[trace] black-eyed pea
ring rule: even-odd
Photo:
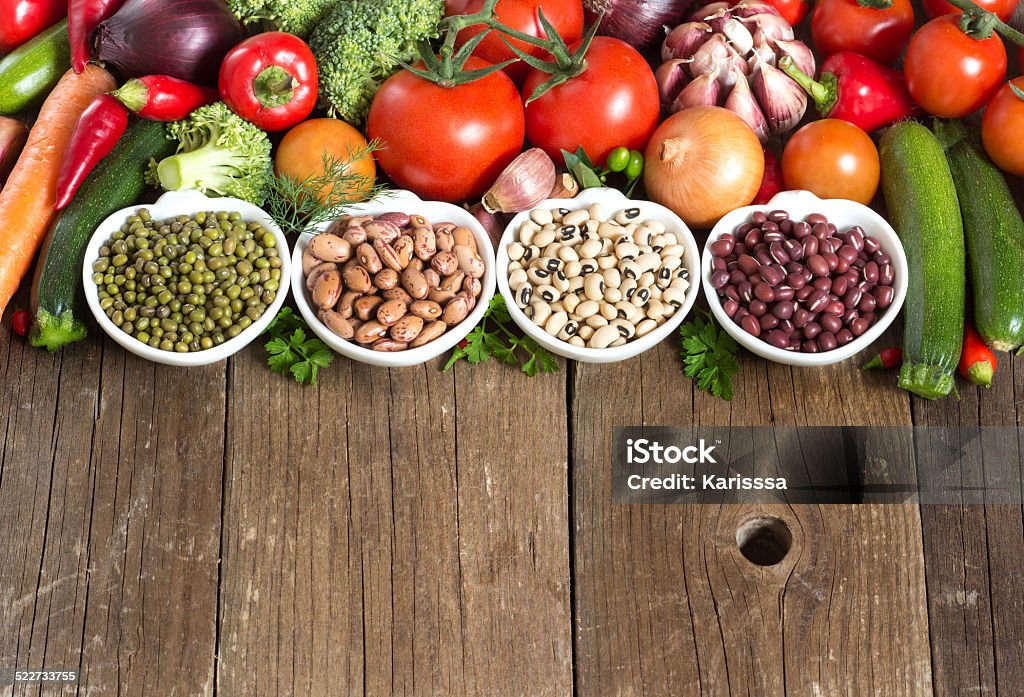
[[[405,343],[409,343],[416,339],[419,334],[422,330],[424,325],[424,320],[418,316],[412,315],[406,315],[392,325],[389,333],[394,340]]]
[[[524,309],[524,314],[538,326],[543,327],[552,314],[551,306],[547,303],[540,301],[530,302],[528,307]]]
[[[604,296],[604,292],[605,288],[603,276],[597,273],[591,273],[584,278],[584,291],[587,299],[594,301],[601,301]]]
[[[594,239],[589,239],[581,244],[579,248],[579,257],[586,259],[592,259],[598,256],[603,250],[603,246],[600,240]]]
[[[651,294],[649,288],[641,286],[635,291],[630,299],[631,303],[640,308],[645,306],[651,298]]]
[[[347,340],[352,339],[354,332],[354,328],[349,320],[333,310],[324,310],[319,313],[319,317],[322,323],[335,334],[340,337]]]
[[[401,268],[404,269],[408,267],[412,260],[414,243],[411,237],[407,235],[402,235],[391,243],[391,245],[398,257]]]
[[[557,312],[553,312],[546,321],[543,326],[545,332],[552,336],[556,336],[563,328],[569,320],[567,312],[562,311]]]
[[[610,322],[606,319],[600,314],[596,314],[588,318],[584,321],[587,325],[595,329],[605,326]]]
[[[571,345],[576,347],[583,348],[586,346],[586,342],[578,335],[570,337],[567,342]]]
[[[382,338],[373,342],[370,348],[374,351],[383,352],[397,352],[406,350],[410,347],[407,343],[398,341],[391,338]]]
[[[439,318],[442,313],[442,307],[436,302],[428,300],[418,300],[413,302],[409,306],[409,310],[412,314],[425,320],[433,320]]]
[[[620,346],[624,345],[628,342],[625,338],[621,337],[609,344],[608,348],[616,348]]]
[[[463,321],[470,312],[470,307],[469,302],[465,297],[455,296],[446,305],[442,313],[441,319],[447,326],[453,326]]]
[[[649,318],[645,318],[636,325],[636,337],[640,338],[648,334],[658,326],[658,322]]]
[[[404,301],[398,299],[385,301],[382,300],[376,308],[376,317],[377,321],[385,325],[390,326],[394,325],[407,314],[409,308]]]
[[[354,301],[353,306],[354,313],[357,318],[363,321],[367,321],[375,318],[378,307],[386,301],[382,297],[370,295],[363,295]]]
[[[372,320],[363,323],[355,330],[353,339],[358,343],[363,344],[370,344],[383,337],[387,334],[388,327],[376,321]]]
[[[476,278],[482,277],[485,272],[485,265],[482,259],[474,249],[467,246],[457,244],[454,251],[458,261],[458,268],[469,276]]]
[[[578,322],[570,320],[565,323],[560,331],[556,335],[557,338],[563,341],[567,341],[571,338],[577,335],[579,327]]]
[[[426,344],[440,337],[447,330],[447,326],[442,320],[436,320],[425,325],[423,329],[416,338],[409,344],[410,348],[417,348]]]
[[[592,259],[582,260],[581,262],[580,275],[585,277],[590,274],[595,273],[601,270],[598,265],[596,260]]]
[[[584,323],[579,326],[577,334],[577,338],[578,337],[585,341],[589,340],[593,335],[596,329]]]
[[[524,266],[529,264],[532,260],[540,256],[540,248],[532,245],[526,248],[523,256],[520,261],[524,264]]]
[[[312,291],[321,274],[330,270],[337,270],[337,265],[331,262],[321,262],[312,268],[306,276],[306,280],[305,282],[307,290]]]
[[[468,247],[474,253],[478,252],[476,237],[469,228],[460,226],[455,228],[452,233],[456,248],[460,246]]]
[[[648,317],[657,318],[665,315],[665,304],[661,301],[657,299],[651,299],[644,307],[644,311]]]
[[[628,277],[624,277],[622,282],[619,287],[619,289],[623,294],[624,299],[628,300],[632,292],[636,290],[637,284],[636,280]]]
[[[343,235],[343,239],[349,243],[354,248],[367,241],[367,233],[360,225],[346,230]]]
[[[562,269],[565,264],[559,258],[552,256],[542,256],[532,261],[530,267],[544,270],[553,273]]]
[[[325,271],[319,275],[315,283],[312,293],[312,298],[315,305],[322,310],[332,309],[339,299],[342,292],[342,278],[340,273],[335,269]]]
[[[435,244],[438,251],[451,251],[455,245],[454,238],[449,231],[435,229]]]
[[[581,241],[587,239],[599,236],[598,232],[602,221],[591,219],[584,223],[581,233]]]
[[[566,215],[567,215],[571,212],[569,208],[560,207],[562,208],[552,209],[553,222],[557,223],[561,223]]]
[[[633,207],[633,208],[624,209],[617,212],[614,217],[615,221],[622,225],[626,225],[638,221],[640,217],[640,208]]]
[[[605,319],[609,321],[613,320],[618,316],[618,312],[614,305],[607,302],[603,301],[599,303],[599,314]]]
[[[614,304],[622,300],[622,294],[620,290],[616,288],[606,288],[604,295],[604,301]]]
[[[670,286],[663,294],[663,301],[668,303],[677,308],[682,306],[686,298],[685,292],[679,289]]]
[[[603,271],[617,266],[618,261],[613,252],[608,254],[603,254],[596,259],[599,269]]]
[[[513,242],[509,246],[507,251],[510,261],[517,261],[521,259],[525,251],[525,247],[519,242]]]
[[[412,304],[413,298],[401,287],[397,287],[389,290],[382,291],[381,296],[384,300],[393,300],[397,299],[402,300],[408,304]]]
[[[381,270],[383,266],[380,257],[371,245],[367,243],[363,243],[357,247],[356,254],[360,263],[366,270],[371,275],[375,274]]]
[[[509,263],[508,270],[510,273],[515,270],[519,269],[523,269],[525,272],[525,267],[518,261],[513,261]]]
[[[561,223],[565,225],[579,226],[586,222],[590,217],[589,211],[586,209],[579,209],[570,212],[563,217]]]
[[[541,226],[550,224],[553,222],[554,218],[552,211],[545,209],[536,209],[530,212],[530,218],[536,225]]]
[[[546,269],[534,267],[530,267],[526,272],[527,278],[532,285],[544,285],[549,283],[551,276],[551,272],[547,271]]]
[[[518,269],[511,272],[508,280],[510,288],[514,291],[524,284],[529,283],[527,272],[521,269]]]
[[[685,293],[689,289],[690,285],[689,281],[682,278],[676,277],[671,283],[669,287],[680,291]]]
[[[618,268],[612,267],[614,268],[605,269],[602,274],[606,288],[617,288],[621,285],[622,279],[621,273],[619,272]]]
[[[433,256],[437,252],[436,243],[436,237],[433,230],[425,227],[415,228],[413,233],[414,247],[414,252],[416,256],[425,261],[430,261]]]
[[[642,248],[650,246],[650,241],[652,236],[652,232],[648,226],[644,225],[638,228],[634,236],[635,243]]]
[[[588,299],[580,302],[576,307],[574,311],[576,315],[584,320],[599,313],[600,307],[599,302]]]
[[[460,291],[466,275],[461,271],[457,271],[452,274],[443,278],[441,283],[438,288],[443,291],[451,291],[453,294]]]
[[[558,252],[561,247],[558,242],[552,242],[552,243],[540,249],[540,256],[543,257],[557,258]]]
[[[621,337],[627,340],[632,339],[635,335],[636,329],[633,323],[627,319],[617,318],[610,322],[611,325],[616,327]]]
[[[460,289],[474,299],[480,296],[482,292],[482,283],[479,278],[466,277]]]
[[[670,274],[682,265],[682,260],[679,256],[669,255],[662,257],[661,265],[661,269],[667,270]]]
[[[534,237],[541,228],[542,227],[532,220],[528,220],[520,226],[518,238],[520,243],[525,247],[529,247],[532,243]]]
[[[559,301],[552,303],[549,305],[553,313],[562,312],[567,312],[566,308],[563,302],[560,299]]]
[[[455,296],[455,292],[451,290],[443,290],[439,288],[435,289],[432,288],[428,293],[427,299],[442,306],[446,304]],[[529,286],[529,284],[525,284],[525,286]]]
[[[583,275],[581,275],[570,278],[570,287],[569,292],[579,295],[584,295],[584,283],[585,279]]]
[[[637,280],[638,286],[648,288],[654,284],[656,279],[653,273],[648,271],[641,274]]]
[[[545,247],[550,244],[554,243],[556,236],[556,231],[553,227],[551,228],[545,227],[535,234],[531,243],[539,247]]]
[[[454,252],[449,251],[447,252],[443,251],[437,253],[430,261],[431,267],[435,270],[442,276],[448,276],[455,272],[458,268],[458,260]]]
[[[627,319],[634,323],[644,318],[644,314],[638,308],[628,301],[621,301],[615,304],[615,307],[617,311],[617,318],[622,319]]]
[[[662,260],[661,256],[658,253],[650,252],[638,256],[635,261],[639,265],[643,272],[652,272],[658,269],[661,264]]]
[[[608,324],[597,329],[587,343],[587,347],[601,349],[609,347],[612,343],[620,338],[619,328],[611,324]]]
[[[607,222],[602,222],[598,229],[599,236],[603,238],[609,238],[621,234],[622,230],[622,226],[613,221],[605,221]]]
[[[542,285],[535,288],[535,295],[539,299],[549,303],[554,303],[559,301],[562,294],[554,287],[550,285]]]
[[[390,221],[376,219],[362,225],[366,232],[367,238],[370,242],[380,239],[389,244],[393,243],[401,236],[402,232],[401,228]]]
[[[358,265],[353,266],[347,266],[343,272],[343,276],[346,287],[357,292],[364,293],[368,292],[373,286],[370,276],[366,269]]]
[[[571,261],[566,263],[563,272],[567,277],[571,279],[580,275],[582,270],[582,264],[578,261]]]
[[[686,251],[684,246],[680,244],[668,244],[662,251],[663,257],[672,256],[682,258],[685,256]]]
[[[414,266],[410,264],[403,271],[400,278],[401,285],[410,296],[415,299],[423,299],[427,298],[430,288],[422,272]]]
[[[663,234],[657,234],[652,236],[650,242],[650,246],[657,251],[662,251],[672,240]]]
[[[573,314],[581,301],[578,295],[569,293],[564,295],[561,300],[561,303],[563,307],[568,313]]]
[[[559,244],[570,247],[580,243],[582,239],[582,231],[577,225],[563,225],[557,229],[555,241]]]
[[[569,291],[570,286],[570,282],[567,276],[561,271],[557,271],[550,277],[550,284],[563,294]]]
[[[353,249],[351,244],[347,241],[334,235],[326,234],[319,234],[310,239],[308,248],[312,254],[314,256],[321,260],[336,263],[342,263],[348,261],[352,256]]]
[[[399,272],[404,268],[401,260],[394,248],[383,240],[379,239],[373,242],[373,249],[384,266],[395,272]]]
[[[373,280],[374,286],[382,290],[388,290],[397,286],[399,281],[399,276],[396,269],[389,268],[384,268],[375,275]]]

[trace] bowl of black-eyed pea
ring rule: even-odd
[[[515,216],[506,229],[497,248],[496,271],[498,286],[514,321],[525,333],[552,352],[581,362],[596,363],[616,362],[635,356],[664,340],[677,329],[692,308],[699,291],[699,253],[694,237],[683,221],[665,207],[648,201],[630,200],[617,190],[606,188],[587,189],[574,199],[551,199]]]

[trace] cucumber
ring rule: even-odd
[[[128,129],[111,152],[101,160],[48,231],[37,262],[31,297],[33,325],[30,335],[32,345],[54,351],[66,344],[83,339],[86,334],[84,319],[86,313],[83,286],[81,275],[85,249],[93,233],[103,220],[120,209],[135,204],[146,188],[144,175],[151,159],[159,160],[174,153],[175,144],[167,138],[164,123],[137,119]]]
[[[946,123],[936,120],[935,131],[945,150],[957,190],[966,236],[975,325],[984,340],[997,351],[1010,351],[1024,343],[1024,223],[1006,181],[1000,171],[981,150],[977,139],[958,121]]]
[[[896,124],[885,131],[879,144],[884,195],[890,219],[903,244],[909,264],[908,287],[904,310],[904,363],[899,374],[899,386],[930,400],[946,396],[954,389],[954,373],[962,350],[966,285],[963,225],[954,183],[943,149],[933,134],[923,125],[909,121]]]
[[[0,115],[13,115],[41,102],[70,67],[70,51],[67,20],[63,20],[30,40],[0,60]]]

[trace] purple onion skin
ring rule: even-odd
[[[585,0],[584,4],[588,11],[588,20],[592,21],[596,15],[603,11],[604,15],[598,33],[602,35],[614,37],[626,42],[642,52],[664,40],[666,26],[674,27],[679,23],[683,15],[693,5],[693,0]]]
[[[127,0],[118,12],[98,26],[94,35],[94,57],[112,67],[121,77],[130,78],[154,74],[167,75],[201,85],[217,86],[220,62],[229,50],[244,39],[241,25],[221,0]]]

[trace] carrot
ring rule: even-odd
[[[0,315],[26,274],[55,214],[56,183],[66,149],[79,118],[95,97],[116,87],[115,79],[106,71],[90,64],[80,75],[70,71],[63,76],[45,101],[31,130],[26,144],[0,195]]]

